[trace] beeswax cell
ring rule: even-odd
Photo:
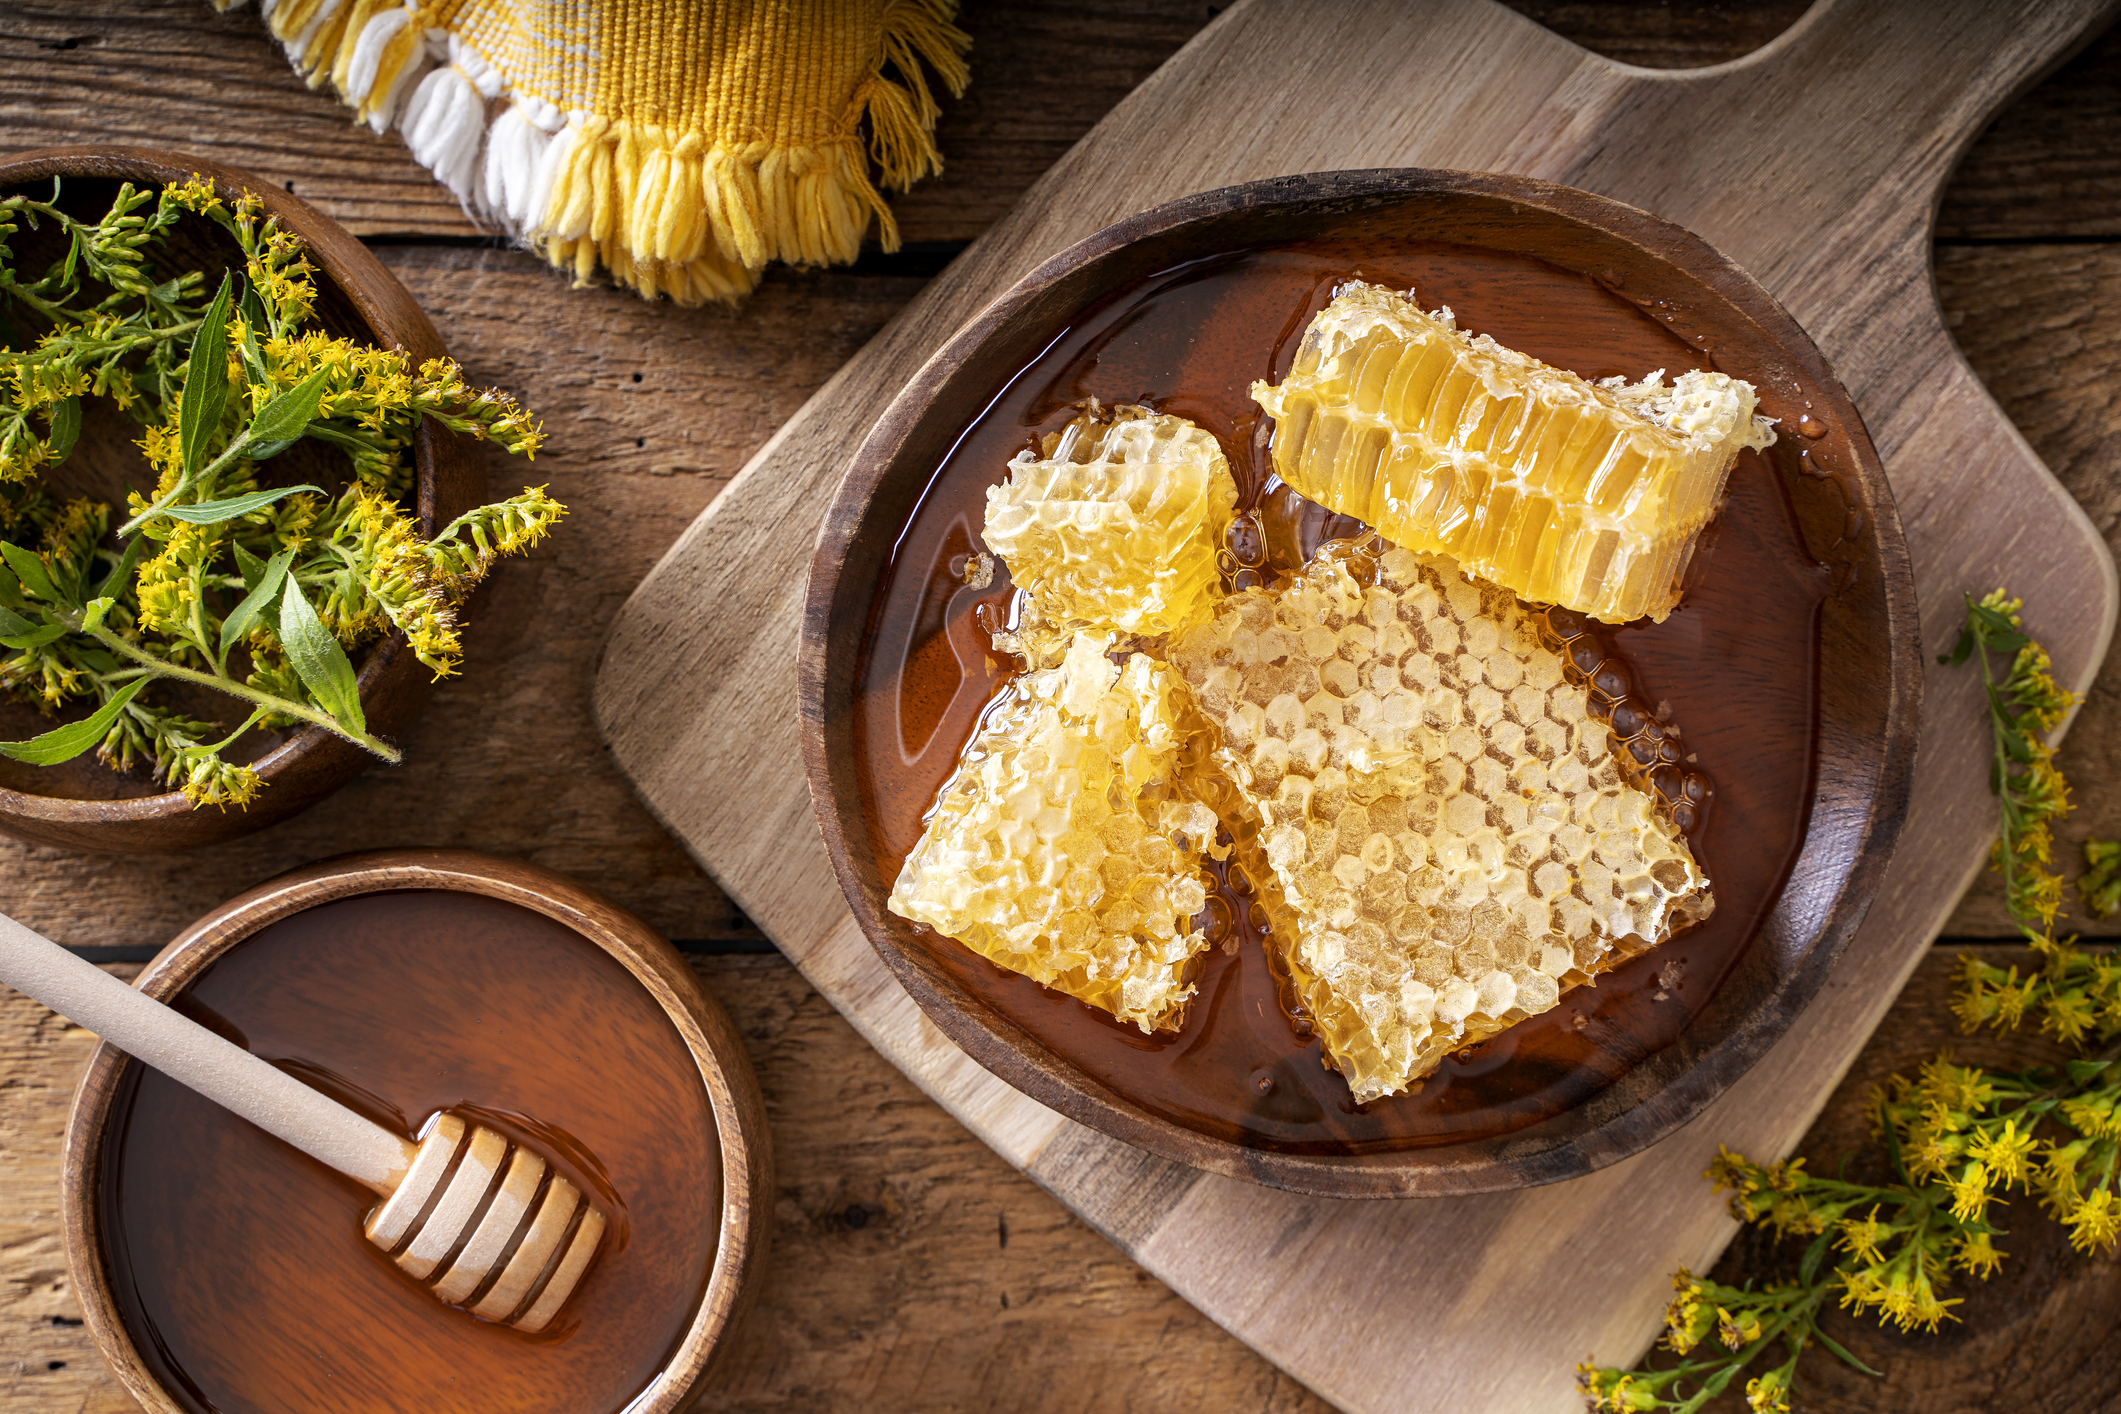
[[[1716,372],[1687,372],[1667,386],[1660,371],[1631,386],[1616,378],[1597,384],[1457,328],[1448,308],[1429,314],[1404,295],[1359,282],[1348,285],[1312,320],[1282,385],[1253,384],[1253,395],[1275,419],[1272,453],[1275,470],[1293,489],[1333,510],[1359,518],[1405,550],[1452,555],[1467,571],[1540,603],[1555,603],[1608,623],[1664,618],[1676,605],[1699,532],[1716,512],[1737,451],[1774,442],[1769,420],[1756,417],[1752,385]]]
[[[961,942],[987,959],[1102,1009],[1146,1032],[1177,1029],[1206,940],[1191,924],[1207,903],[1200,858],[1216,839],[1215,813],[1186,793],[1179,779],[1185,690],[1171,668],[1139,653],[1113,663],[1111,638],[1078,633],[1058,667],[1029,670],[1017,680],[1007,701],[990,712],[940,796],[918,843],[908,856],[888,902],[893,911]]]
[[[1215,556],[1234,511],[1238,493],[1216,438],[1184,419],[1132,405],[1100,410],[1094,404],[1061,432],[1046,437],[1040,457],[1024,451],[1011,462],[1009,480],[988,490],[984,540],[1007,561],[1015,585],[1030,596],[1043,622],[1062,632],[1079,629],[1147,637],[1170,634],[1203,614],[1222,589]]]
[[[1275,929],[1282,962],[1326,1050],[1360,1102],[1403,1091],[1451,1052],[1555,1006],[1562,994],[1712,910],[1709,886],[1679,833],[1619,771],[1607,726],[1589,714],[1584,689],[1566,681],[1560,656],[1540,643],[1535,620],[1506,590],[1468,580],[1451,560],[1390,549],[1374,562],[1341,543],[1280,587],[1235,593],[1171,645],[1171,657],[1219,738],[1214,760],[1260,815],[1259,842],[1295,926]]]

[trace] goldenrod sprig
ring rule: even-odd
[[[1905,1331],[1938,1329],[1961,1299],[1941,1294],[1955,1274],[1985,1279],[2005,1260],[1989,1212],[2019,1191],[2067,1226],[2075,1249],[2113,1251],[2121,1231],[2121,964],[2053,934],[2062,892],[2048,823],[2069,809],[2068,789],[2048,738],[2076,699],[2054,682],[2048,655],[2022,631],[2018,602],[2000,590],[1969,604],[1966,626],[1947,663],[1981,662],[1990,726],[1990,785],[1998,800],[1999,836],[1994,855],[2012,918],[2041,960],[2032,977],[1963,956],[1955,1013],[1968,1032],[1986,1024],[2008,1030],[2035,1013],[2046,1033],[2089,1052],[2057,1069],[1992,1074],[1941,1055],[1911,1077],[1894,1075],[1869,1095],[1873,1134],[1885,1150],[1893,1181],[1870,1186],[1810,1174],[1800,1159],[1766,1166],[1724,1149],[1704,1176],[1730,1197],[1733,1216],[1789,1239],[1810,1238],[1794,1280],[1754,1290],[1720,1286],[1679,1272],[1663,1345],[1681,1364],[1658,1368],[1664,1356],[1630,1370],[1584,1365],[1578,1376],[1590,1408],[1603,1411],[1694,1410],[1755,1363],[1777,1338],[1787,1357],[1745,1387],[1751,1409],[1786,1411],[1799,1354],[1814,1343],[1867,1370],[1816,1326],[1826,1299]],[[2087,864],[2109,874],[2086,885],[2087,900],[2121,901],[2121,845],[2087,844]],[[2008,667],[1999,678],[1990,655],[2007,655]]]
[[[542,440],[538,426],[505,394],[470,387],[449,359],[421,363],[310,327],[317,293],[305,246],[247,194],[227,199],[198,177],[149,194],[126,187],[100,223],[75,222],[51,202],[0,202],[0,304],[46,329],[33,348],[9,348],[0,404],[0,552],[0,685],[53,711],[86,698],[91,715],[0,753],[56,763],[91,749],[116,769],[143,764],[199,804],[246,804],[261,783],[255,772],[222,756],[247,730],[319,726],[392,761],[398,752],[368,730],[350,652],[398,628],[437,678],[453,672],[461,655],[457,610],[499,556],[528,550],[565,512],[541,487],[466,514],[427,542],[409,509],[413,446],[424,418],[529,457]],[[129,492],[126,523],[109,533],[110,508],[83,500],[55,506],[36,486],[37,474],[67,457],[78,430],[83,397],[109,396],[147,424],[140,442],[156,484]],[[207,301],[198,271],[163,278],[150,267],[160,236],[187,213],[213,221],[233,238],[243,258]],[[346,453],[350,470],[342,489],[267,483],[264,465],[304,438]],[[145,685],[164,679],[211,687],[251,709],[231,734],[141,697]],[[8,238],[40,222],[57,223],[71,238],[70,252],[35,281],[14,274]]]

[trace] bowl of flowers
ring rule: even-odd
[[[59,847],[128,852],[185,849],[251,831],[311,805],[378,759],[391,763],[432,682],[456,669],[467,597],[498,557],[534,545],[565,511],[539,488],[485,504],[481,440],[529,458],[540,431],[509,395],[469,387],[425,314],[371,252],[322,214],[274,186],[190,157],[132,148],[43,150],[0,166],[0,610],[0,831]]]

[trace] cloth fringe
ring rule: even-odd
[[[551,75],[586,46],[554,44],[496,0],[260,0],[261,15],[312,88],[328,82],[376,133],[397,130],[409,149],[476,219],[507,229],[585,285],[599,269],[642,294],[688,305],[741,299],[772,261],[811,266],[854,261],[873,220],[883,249],[897,250],[899,233],[880,186],[901,191],[942,167],[933,132],[940,110],[929,76],[954,96],[967,87],[969,37],[954,25],[955,0],[609,0],[600,18],[602,73]],[[643,78],[628,66],[661,69]],[[243,0],[212,0],[223,10]]]

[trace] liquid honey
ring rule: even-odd
[[[1201,1132],[1295,1154],[1363,1153],[1449,1143],[1510,1132],[1583,1102],[1678,1037],[1755,937],[1807,831],[1817,713],[1818,612],[1832,578],[1815,553],[1841,528],[1846,506],[1837,485],[1808,472],[1792,429],[1804,414],[1788,389],[1761,387],[1761,412],[1784,419],[1778,446],[1738,457],[1722,513],[1701,537],[1682,606],[1662,623],[1599,627],[1570,652],[1625,669],[1630,703],[1677,733],[1690,845],[1715,887],[1712,918],[1564,998],[1559,1006],[1447,1061],[1413,1093],[1359,1106],[1279,1000],[1253,911],[1223,886],[1203,919],[1214,939],[1183,1029],[1153,1037],[986,962],[945,937],[915,930],[948,972],[1086,1073],[1161,1116]],[[855,721],[865,811],[883,877],[893,878],[978,720],[1017,666],[988,641],[1011,617],[1013,592],[1002,566],[984,589],[963,582],[964,557],[979,551],[985,491],[1030,440],[1063,426],[1083,399],[1144,403],[1203,425],[1220,439],[1263,545],[1237,543],[1226,567],[1239,586],[1295,568],[1322,540],[1362,533],[1362,525],[1301,500],[1270,475],[1271,425],[1247,394],[1252,380],[1285,378],[1300,333],[1341,282],[1358,276],[1454,309],[1461,326],[1590,379],[1714,367],[1714,352],[1614,288],[1529,257],[1436,242],[1365,240],[1237,250],[1142,279],[1101,300],[1001,389],[935,473],[878,586],[856,684]]]
[[[561,924],[510,903],[450,891],[365,895],[312,909],[262,931],[215,962],[174,1002],[176,1008],[402,1135],[436,1110],[450,1107],[536,1147],[612,1217],[601,1255],[552,1327],[532,1337],[444,1306],[361,1235],[375,1195],[154,1071],[130,1063],[116,1094],[96,1193],[111,1287],[140,1354],[173,1397],[202,1414],[417,1410],[601,1413],[623,1410],[665,1369],[704,1292],[719,1221],[719,1158],[708,1099],[692,1056],[662,1010],[619,963]]]

